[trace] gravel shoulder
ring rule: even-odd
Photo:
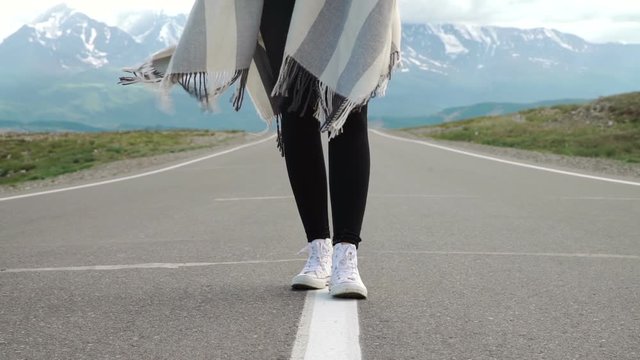
[[[252,142],[269,137],[272,134],[260,135],[248,133],[220,133],[222,137],[208,138],[201,138],[202,144],[207,146],[200,149],[122,160],[95,166],[89,169],[66,174],[50,179],[27,182],[15,185],[0,185],[0,196],[9,196],[38,191],[44,191],[64,187],[77,186],[98,181],[101,181],[143,173],[204,156],[243,144]]]
[[[628,163],[610,159],[594,158],[576,157],[539,152],[510,148],[491,146],[465,142],[439,140],[414,134],[410,132],[401,130],[383,130],[390,134],[410,139],[421,140],[440,145],[468,151],[484,155],[493,156],[508,160],[517,161],[533,165],[546,166],[561,170],[578,172],[598,176],[607,176],[625,180],[636,181],[640,180],[640,164]]]

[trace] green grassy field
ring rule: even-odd
[[[90,168],[96,165],[119,160],[198,149],[222,144],[244,134],[238,131],[221,132],[184,130],[186,131],[141,131],[98,133],[14,133],[0,134],[0,185],[16,184],[27,181],[45,179],[68,173]]]
[[[509,147],[574,156],[609,158],[631,163],[640,163],[640,92],[602,98],[584,105],[561,105],[524,111],[503,116],[485,117],[433,126],[402,129],[415,135],[439,139],[470,142],[496,146]]]

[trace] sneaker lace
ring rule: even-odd
[[[335,264],[333,269],[338,279],[346,279],[352,281],[356,281],[359,276],[357,265],[357,261],[354,252],[349,249],[345,249],[340,255],[338,264]]]

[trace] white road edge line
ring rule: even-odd
[[[194,267],[206,267],[213,266],[236,265],[269,264],[292,262],[300,262],[305,260],[300,258],[298,259],[266,260],[229,261],[231,262],[207,262],[185,263],[151,263],[124,265],[105,265],[83,266],[59,267],[33,268],[14,268],[0,269],[0,274],[5,273],[18,273],[41,272],[76,271],[110,271],[117,270],[140,269],[174,269]]]
[[[192,160],[164,168],[135,175],[119,178],[93,183],[82,185],[58,189],[33,193],[2,198],[0,198],[0,202],[20,199],[44,195],[81,189],[99,186],[114,183],[140,178],[165,172],[179,168],[216,157],[265,142],[275,138],[275,134],[269,137],[255,142],[242,145],[216,153]]]
[[[443,150],[492,161],[528,168],[555,173],[572,176],[602,181],[636,186],[640,186],[640,182],[628,181],[604,177],[590,175],[544,167],[511,161],[493,157],[460,150],[440,145],[438,145],[425,141],[410,139],[383,133],[383,132],[376,130],[370,130],[375,134],[392,139],[419,144]]]
[[[308,292],[291,357],[292,360],[322,360],[326,359],[339,360],[361,360],[360,335],[357,300],[333,299],[327,289]]]

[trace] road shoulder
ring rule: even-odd
[[[635,181],[640,180],[640,164],[627,163],[615,160],[595,158],[576,157],[531,151],[512,148],[506,148],[472,143],[441,140],[420,136],[401,130],[382,129],[385,133],[409,139],[425,141],[439,145],[476,153],[483,155],[498,157],[506,160],[517,161],[532,165],[552,167],[561,170],[579,172],[590,175],[615,177],[621,179]]]
[[[117,161],[105,164],[98,165],[89,169],[71,173],[44,180],[32,181],[14,185],[0,185],[0,196],[9,196],[38,191],[45,191],[65,187],[72,187],[94,182],[107,180],[139,174],[191,160],[217,152],[226,150],[234,147],[268,138],[273,134],[259,135],[243,133],[238,135],[234,135],[220,143],[201,149],[143,157]],[[274,139],[273,151],[277,151]]]

